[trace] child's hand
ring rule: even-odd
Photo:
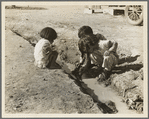
[[[109,56],[110,55],[110,51],[106,50],[104,53],[104,56]]]
[[[51,47],[52,51],[56,51],[56,46],[55,45],[51,45]]]

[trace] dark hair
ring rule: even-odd
[[[52,41],[57,38],[57,34],[55,30],[53,28],[49,27],[45,27],[45,28],[41,30],[40,35],[41,37],[46,39],[50,41]]]
[[[93,34],[93,31],[91,27],[89,26],[83,26],[79,28],[78,33],[78,37],[81,38],[85,37],[85,35],[88,35]]]
[[[78,45],[79,49],[82,54],[84,53],[88,53],[88,51],[90,48],[90,46],[92,46],[96,44],[96,42],[97,44],[99,40],[97,39],[95,35],[91,34],[93,35],[87,35],[79,40]]]

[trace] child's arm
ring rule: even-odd
[[[80,63],[78,64],[73,72],[77,72],[79,76],[80,74],[80,77],[83,73],[83,71],[84,73],[90,64],[91,62],[89,55],[89,52],[88,54],[87,49],[85,45],[84,46],[84,41],[80,40],[79,39],[78,46],[80,53],[81,51]]]
[[[52,51],[51,46],[47,43],[46,42],[42,48],[43,54],[48,55],[52,53]]]
[[[81,51],[80,63],[84,62],[83,61],[83,57],[84,53],[83,49],[84,51],[83,42],[84,41],[80,40],[78,42],[78,46],[80,53]]]
[[[119,44],[115,41],[111,42],[113,41],[109,41],[109,47],[110,45],[109,50],[111,52],[116,52],[118,45]]]
[[[50,46],[52,51],[58,51],[57,47],[55,46],[57,45],[51,44],[51,46]]]
[[[110,41],[108,42],[109,50],[105,51],[104,56],[109,56],[110,54],[110,53],[114,52],[115,53],[117,49],[118,45],[119,44],[115,41],[111,42],[113,41]]]

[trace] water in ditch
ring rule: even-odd
[[[87,78],[84,74],[82,77],[83,80],[82,80],[86,86],[85,86],[84,90],[86,87],[86,90],[93,90],[93,92],[88,91],[90,92],[88,94],[92,96],[95,95],[98,97],[98,101],[99,100],[103,103],[110,100],[115,103],[116,107],[118,111],[117,115],[118,114],[139,114],[134,110],[129,110],[127,105],[125,104],[127,103],[122,102],[122,97],[118,95],[118,94],[115,90],[110,87],[105,87],[105,85],[103,84],[99,84],[95,78]],[[63,70],[69,74],[70,73],[71,73],[70,69],[68,67],[65,63],[63,65],[60,61],[59,63],[58,61],[59,65],[61,65]],[[93,95],[90,93],[94,93]]]
[[[97,95],[99,100],[104,103],[105,102],[109,100],[113,101],[115,104],[118,111],[117,115],[118,114],[136,114],[138,113],[134,110],[129,110],[126,104],[127,103],[122,102],[122,97],[118,95],[116,91],[115,91],[111,88],[110,87],[106,87],[102,84],[99,84],[96,79],[90,78],[92,79],[89,79],[83,78],[83,82],[88,86],[88,88],[92,89],[94,91],[95,95]]]

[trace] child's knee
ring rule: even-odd
[[[110,56],[104,56],[104,61],[108,61],[110,58]]]

